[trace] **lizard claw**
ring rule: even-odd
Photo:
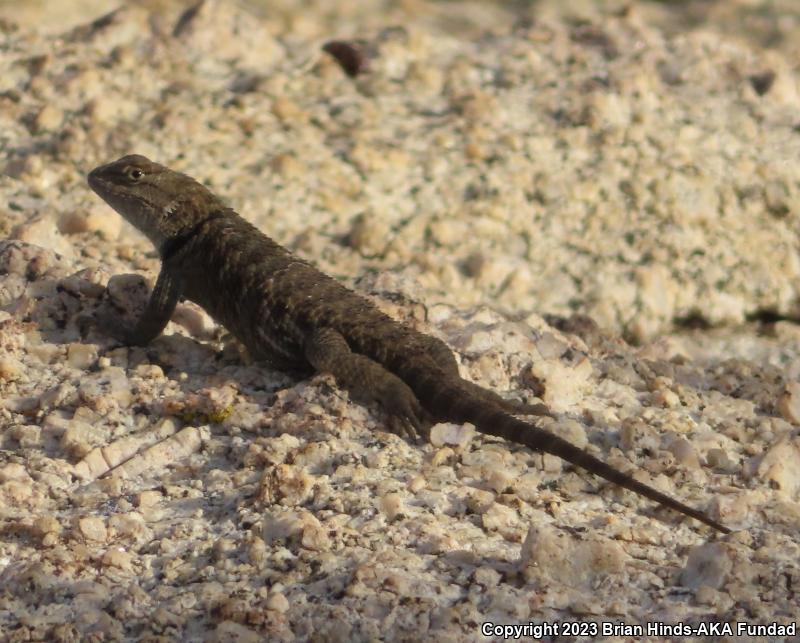
[[[418,443],[420,437],[425,435],[422,419],[425,413],[420,403],[412,391],[405,383],[398,379],[391,387],[381,392],[378,400],[383,407],[390,415],[390,429],[395,433],[414,443]]]

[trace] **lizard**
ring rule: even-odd
[[[193,178],[133,153],[93,169],[88,175],[89,188],[151,240],[161,259],[160,271],[143,313],[134,324],[103,322],[104,330],[126,345],[146,345],[164,331],[181,297],[197,303],[236,337],[256,360],[264,360],[280,370],[301,374],[328,373],[356,400],[379,404],[395,421],[399,421],[408,437],[418,437],[424,422],[472,423],[479,432],[523,445],[535,451],[549,453],[598,476],[725,533],[732,531],[710,516],[634,478],[522,416],[550,415],[546,405],[509,400],[460,376],[456,358],[446,343],[387,316],[368,300],[272,240],[226,204],[215,194]]]

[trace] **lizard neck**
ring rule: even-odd
[[[205,217],[186,230],[183,231],[169,237],[160,245],[159,250],[162,262],[167,262],[180,253],[183,248],[195,238],[201,228],[211,221],[217,219],[228,217],[235,214],[230,208],[221,208],[211,212]]]

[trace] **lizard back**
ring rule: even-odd
[[[256,359],[266,359],[280,368],[304,371],[311,370],[303,350],[304,339],[310,331],[321,326],[333,328],[355,343],[354,350],[363,351],[378,361],[387,361],[386,334],[393,331],[401,345],[413,333],[381,312],[369,301],[285,249],[229,208],[210,214],[181,242],[167,245],[163,254],[164,265],[177,279],[184,296],[202,307],[244,344]]]

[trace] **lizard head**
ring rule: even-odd
[[[213,193],[190,177],[171,170],[140,155],[132,154],[93,169],[88,175],[88,183],[92,190],[151,240],[158,250],[162,250],[166,241],[191,229],[214,211],[225,207]]]

